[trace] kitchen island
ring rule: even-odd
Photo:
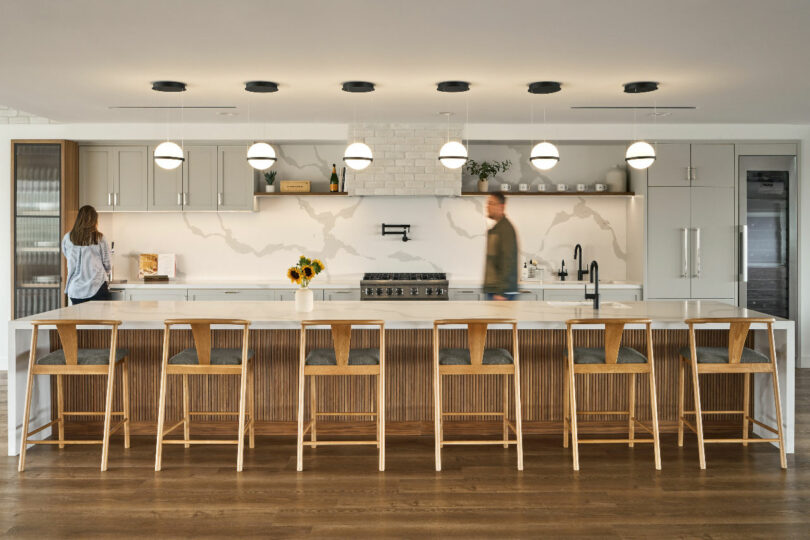
[[[518,320],[519,331],[524,433],[555,433],[561,430],[565,320],[575,318],[647,318],[652,319],[661,431],[672,432],[677,424],[677,350],[688,343],[685,318],[763,316],[753,311],[713,301],[603,302],[598,312],[585,302],[485,302],[353,301],[317,302],[312,313],[295,312],[293,302],[89,302],[9,322],[8,426],[10,455],[18,453],[33,319],[121,319],[118,346],[129,350],[131,362],[132,434],[154,434],[163,322],[167,318],[238,318],[251,320],[250,346],[256,351],[256,417],[258,434],[294,434],[299,330],[302,319],[380,319],[386,323],[387,430],[388,434],[432,434],[431,325],[436,318],[509,318]],[[795,330],[793,321],[777,319],[774,329],[783,405],[786,451],[794,452],[794,390]],[[499,385],[483,376],[477,381],[448,380],[446,410],[467,411],[497,410],[501,403]],[[341,378],[319,381],[319,410],[340,412],[366,409],[373,395],[371,382],[350,386]],[[191,384],[193,410],[236,409],[236,379],[220,384],[199,375]],[[701,381],[705,408],[728,410],[742,403],[742,379],[733,375],[716,375]],[[103,394],[101,381],[75,377],[66,383],[66,409],[101,409]],[[619,374],[591,386],[599,391],[599,400],[591,400],[586,386],[580,396],[609,411],[626,403],[626,383]],[[32,401],[31,430],[50,422],[52,413],[51,386],[47,377],[37,381]],[[775,424],[770,381],[758,373],[753,388],[754,416]],[[191,428],[197,433],[225,434],[236,428],[229,422],[203,416]],[[80,332],[79,347],[108,347],[109,331],[88,329]],[[699,344],[725,346],[727,332],[711,328],[697,335]],[[764,325],[753,325],[749,344],[760,351],[768,349]],[[171,354],[192,345],[190,331],[172,332]],[[625,345],[641,348],[645,340],[641,329],[628,328],[623,340]],[[449,431],[481,433],[481,423],[447,422]],[[507,331],[493,328],[488,338],[488,346],[503,346],[510,340]],[[54,349],[55,332],[40,332],[38,355]],[[66,428],[80,434],[100,427],[80,417]],[[212,346],[223,346],[234,341],[233,330],[215,331]],[[178,416],[177,387],[169,384],[169,417]],[[734,417],[708,418],[707,429],[730,427]],[[451,330],[446,342],[453,346],[465,346],[464,330]],[[600,346],[600,333],[587,330],[580,344]],[[637,395],[639,416],[643,421],[647,395],[642,387]],[[325,330],[312,339],[317,346],[330,346],[329,332]],[[361,328],[353,338],[365,344],[372,334]],[[598,429],[622,431],[624,422]],[[583,422],[581,430],[595,429]],[[47,428],[37,435],[50,436]],[[332,429],[346,429],[343,422]],[[356,425],[351,433],[365,429]]]

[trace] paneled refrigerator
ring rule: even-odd
[[[796,156],[739,156],[739,240],[740,244],[739,277],[739,305],[774,316],[795,320],[797,315],[798,301],[797,279],[798,275],[797,239],[798,223],[796,167]]]

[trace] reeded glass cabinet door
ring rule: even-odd
[[[61,175],[61,144],[17,143],[14,147],[14,248],[14,273],[15,319],[59,308],[61,304],[61,249],[60,245]]]

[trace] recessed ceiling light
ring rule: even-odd
[[[645,93],[654,91],[658,89],[659,82],[649,81],[638,81],[636,82],[624,83],[624,93]]]

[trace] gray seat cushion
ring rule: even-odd
[[[606,364],[604,348],[578,348],[574,347],[574,364]],[[647,363],[647,358],[637,350],[629,347],[620,347],[618,353],[617,364],[642,364]]]
[[[471,365],[470,349],[454,348],[446,348],[439,351],[439,361],[440,365]],[[501,348],[484,349],[482,361],[482,365],[506,365],[514,363],[513,357],[508,350]]]
[[[108,365],[110,349],[78,349],[77,354],[77,365]],[[59,349],[48,354],[37,360],[37,364],[42,365],[66,365],[66,361],[63,349]],[[124,349],[116,349],[116,362],[120,361],[128,355],[128,350]]]
[[[210,365],[241,365],[242,348],[211,348]],[[169,364],[182,365],[198,365],[199,361],[196,348],[187,348],[169,359]],[[249,348],[248,353],[248,359],[253,357],[254,351]]]
[[[697,362],[703,364],[718,364],[729,363],[728,347],[696,347],[697,358]],[[769,357],[748,347],[743,348],[740,363],[770,363]],[[680,355],[687,359],[691,358],[690,347],[684,347],[679,350]]]
[[[379,365],[380,361],[379,353],[379,349],[375,348],[361,348],[359,349],[350,349],[348,361],[348,365]],[[307,355],[305,361],[305,365],[312,365],[333,366],[337,365],[337,361],[334,349],[330,348],[323,348],[321,349],[313,349]]]

